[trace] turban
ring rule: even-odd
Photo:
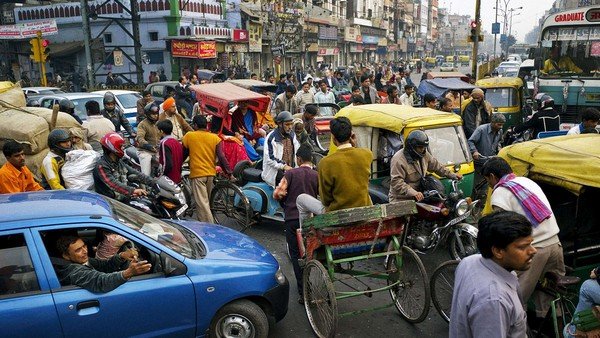
[[[163,110],[165,110],[169,109],[175,105],[175,101],[173,97],[170,97],[164,101],[163,104]]]

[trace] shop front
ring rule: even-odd
[[[179,63],[180,71],[185,68],[192,69],[197,65],[202,69],[214,69],[217,61],[217,42],[213,40],[209,41],[179,40],[171,40],[171,56]]]
[[[247,61],[250,61],[249,52],[249,31],[242,29],[231,29],[231,40],[225,43],[225,52],[228,56],[228,66],[233,66],[248,67]]]
[[[360,33],[360,25],[355,27],[345,27],[344,32],[344,42],[346,46],[346,51],[348,51],[346,64],[351,65],[356,62],[360,62],[360,54],[363,52],[362,47],[362,37]]]

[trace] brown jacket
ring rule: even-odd
[[[180,114],[176,113],[174,115],[181,128],[183,131],[183,135],[181,135],[181,139],[185,133],[193,131],[193,128],[185,120]],[[159,121],[167,119],[166,111],[165,113],[164,111],[159,114]]]
[[[389,202],[396,202],[401,200],[412,199],[417,194],[420,184],[420,179],[425,176],[428,172],[432,172],[444,177],[453,177],[457,176],[444,166],[428,152],[419,161],[415,161],[405,154],[403,150],[399,150],[392,158],[390,168],[391,179],[389,195]]]
[[[155,152],[157,148],[160,141],[161,134],[157,127],[156,128],[156,123],[152,123],[147,119],[145,119],[137,125],[137,133],[136,140],[138,144],[138,148],[145,150],[150,151],[149,146],[153,147]]]

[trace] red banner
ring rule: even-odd
[[[216,49],[216,41],[203,41],[199,42],[197,41],[173,40],[171,43],[171,53],[173,57],[190,58],[198,58],[203,59],[216,58],[217,54]]]
[[[249,35],[247,30],[241,29],[233,29],[232,32],[232,40],[235,42],[248,42],[249,38]]]

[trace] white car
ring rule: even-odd
[[[440,67],[440,71],[443,72],[453,72],[455,69],[454,64],[451,62],[444,62]]]
[[[117,104],[129,122],[133,127],[137,127],[136,115],[137,117],[137,102],[142,96],[138,92],[126,90],[103,90],[99,91],[95,91],[92,93],[103,95],[109,91],[115,95]]]
[[[22,88],[22,90],[26,95],[35,95],[39,94],[42,95],[46,95],[59,94],[64,93],[60,88],[56,87],[26,87]]]
[[[520,63],[522,62],[521,56],[518,54],[509,54],[506,60],[509,61],[514,61]]]

